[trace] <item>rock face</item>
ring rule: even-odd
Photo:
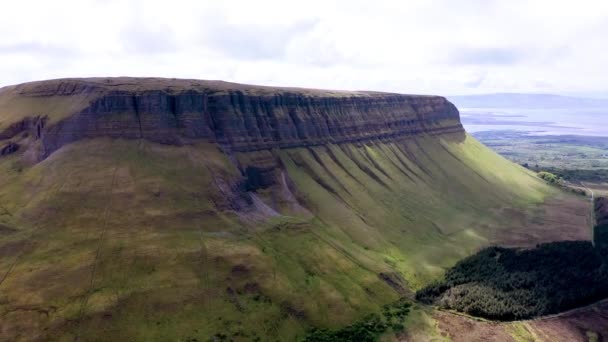
[[[167,144],[184,144],[200,138],[218,143],[226,150],[240,152],[307,146],[331,143],[364,142],[376,139],[388,140],[421,134],[438,134],[463,131],[456,107],[442,97],[366,92],[344,92],[251,86],[214,81],[118,78],[114,79],[70,79],[38,82],[14,87],[3,92],[22,99],[48,97],[90,96],[91,100],[86,106],[55,121],[43,113],[30,113],[0,131],[0,139],[10,139],[24,132],[41,140],[42,159],[66,143],[86,138],[101,137],[144,139]],[[0,105],[0,118],[3,109]]]
[[[11,154],[15,152],[19,149],[19,145],[15,143],[11,142],[8,143],[8,144],[0,148],[0,156]]]

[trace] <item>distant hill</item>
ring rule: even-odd
[[[608,100],[602,99],[582,98],[548,94],[534,94],[512,93],[498,93],[494,94],[471,95],[461,96],[448,96],[447,98],[458,107],[463,108],[469,107],[480,108],[575,108],[589,108],[608,107]]]

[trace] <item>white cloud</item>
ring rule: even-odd
[[[154,1],[83,0],[25,1],[5,2],[0,17],[0,85],[57,77],[132,75],[218,79],[247,83],[349,89],[366,89],[413,93],[438,93],[442,94],[519,91],[578,93],[606,93],[608,49],[605,38],[608,34],[608,1],[490,0],[324,1],[233,0],[220,2],[190,0]]]

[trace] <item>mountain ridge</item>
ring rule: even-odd
[[[28,83],[7,88],[0,93],[0,110],[13,112],[0,113],[0,117],[11,117],[0,122],[0,140],[13,138],[27,131],[29,136],[36,136],[40,141],[38,161],[63,145],[80,139],[105,136],[132,139],[145,139],[161,143],[181,145],[196,139],[205,139],[219,144],[226,148],[240,152],[268,149],[387,139],[419,134],[440,134],[444,132],[463,132],[457,109],[443,97],[370,92],[353,92],[263,87],[212,81],[161,79],[120,78],[116,79],[103,78],[99,79],[66,79]],[[54,113],[33,112],[31,102],[54,100],[66,101],[69,97],[77,100],[54,109]]]

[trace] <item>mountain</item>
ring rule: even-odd
[[[299,340],[312,328],[339,329],[363,318],[439,279],[448,266],[490,244],[532,246],[543,241],[589,239],[587,200],[552,188],[529,171],[497,155],[463,131],[457,108],[443,97],[267,87],[211,81],[146,78],[97,78],[42,81],[1,88],[0,98],[0,340],[191,340]],[[414,304],[405,322],[406,334],[426,336],[441,334],[428,307]]]
[[[250,87],[222,82],[208,82],[188,80],[128,79],[88,79],[35,83],[2,89],[0,104],[9,114],[3,120],[4,132],[0,131],[0,138],[12,138],[25,131],[40,137],[39,152],[34,159],[42,159],[65,144],[86,138],[105,137],[146,140],[168,144],[181,145],[195,139],[204,139],[235,152],[248,152],[278,148],[315,146],[330,143],[364,142],[371,139],[390,139],[396,136],[421,133],[462,132],[456,108],[443,98],[426,96],[409,96],[363,92],[325,92],[316,90],[280,89],[265,87]],[[34,132],[44,128],[44,135]],[[39,115],[31,115],[35,109]]]
[[[447,98],[459,107],[466,108],[575,108],[579,109],[584,108],[604,108],[608,107],[608,100],[604,99],[583,98],[546,94],[530,94],[508,93],[498,93],[494,94],[471,95],[459,96],[450,96]]]

